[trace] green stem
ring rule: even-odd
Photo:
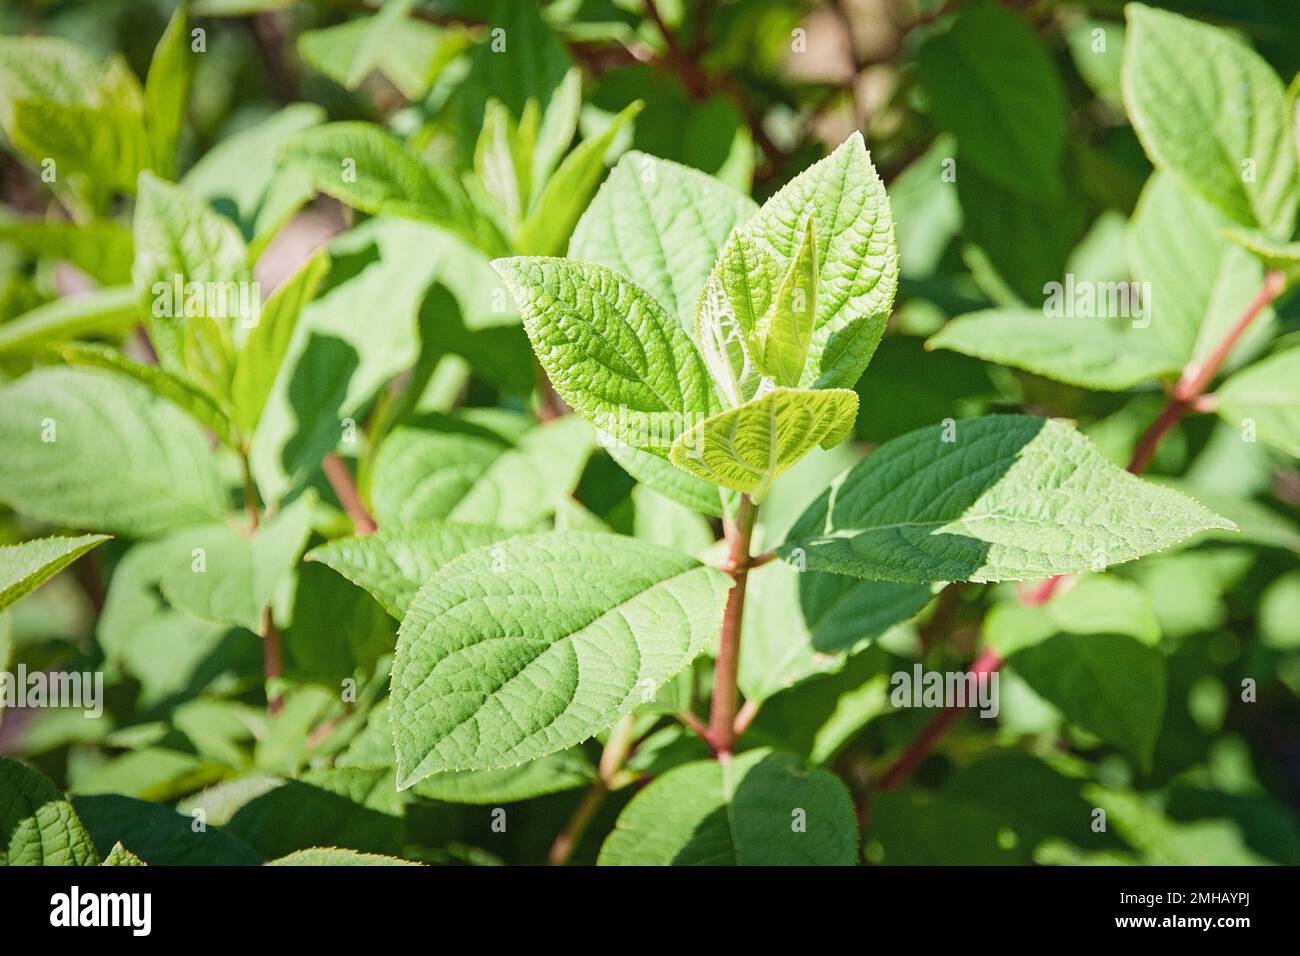
[[[556,838],[548,854],[549,865],[562,866],[568,862],[607,794],[619,788],[621,771],[635,740],[635,715],[627,714],[612,728],[598,765],[597,777],[579,804],[569,822]]]

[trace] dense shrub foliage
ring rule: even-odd
[[[0,127],[4,146],[0,263],[0,862],[19,864],[623,863],[628,864],[1296,863],[1300,670],[1300,356],[1298,83],[1300,23],[1287,5],[956,0],[618,0],[67,2],[8,7],[0,16]]]

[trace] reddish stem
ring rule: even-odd
[[[366,535],[374,533],[377,529],[377,525],[362,500],[351,475],[341,457],[336,453],[328,453],[322,461],[322,469],[334,492],[353,524],[355,530],[358,535]]]
[[[749,551],[756,510],[749,495],[742,495],[735,518],[726,523],[726,536],[729,546],[727,567],[735,582],[728,595],[723,617],[718,655],[716,660],[708,739],[715,752],[721,757],[731,755],[736,737],[735,723],[739,700],[738,679],[739,655],[746,585],[749,566]]]

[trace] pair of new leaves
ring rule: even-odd
[[[710,178],[635,153],[623,160],[575,231],[569,259],[513,258],[494,262],[516,298],[535,352],[561,397],[619,444],[640,448],[709,483],[761,498],[776,477],[817,445],[835,445],[850,432],[858,408],[854,385],[882,335],[897,282],[897,260],[888,200],[857,133],[831,155],[794,179],[759,209]],[[671,274],[685,255],[714,264],[697,287]],[[640,206],[647,210],[644,221],[630,225],[653,233],[648,237],[624,234],[620,221]],[[669,288],[677,314],[638,281]],[[680,271],[699,270],[698,260]]]

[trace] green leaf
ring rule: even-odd
[[[1168,547],[1201,530],[1234,526],[1184,496],[1136,478],[1107,461],[1084,437],[1062,421],[1021,416],[989,416],[918,430],[886,443],[835,481],[799,519],[780,548],[781,557],[814,570],[825,570],[869,579],[905,582],[1027,580],[1087,570],[1097,571]]]
[[[54,367],[38,370],[0,388],[0,444],[6,451],[0,458],[0,499],[28,515],[52,522],[122,533],[129,536],[145,536],[174,527],[221,518],[226,509],[226,496],[211,449],[201,432],[183,414],[136,383],[98,371]]]
[[[529,255],[559,255],[563,252],[605,169],[605,156],[619,132],[641,112],[643,104],[638,100],[616,115],[601,133],[586,139],[567,155],[547,182],[515,235],[514,246],[519,252]]]
[[[1264,270],[1249,252],[1226,240],[1221,233],[1228,223],[1224,215],[1183,188],[1172,174],[1154,173],[1142,192],[1129,227],[1128,254],[1135,280],[1147,285],[1147,311],[1153,328],[1163,337],[1173,357],[1186,361],[1199,361],[1208,356],[1259,289]],[[1230,363],[1271,334],[1271,312],[1261,315],[1230,356]]]
[[[717,571],[671,551],[609,534],[566,532],[516,538],[459,557],[440,569],[416,596],[400,629],[392,683],[393,724],[400,786],[407,787],[438,771],[506,768],[564,749],[600,732],[654,693],[715,641],[729,581]]]
[[[1144,770],[1149,770],[1165,706],[1166,663],[1163,654],[1127,636],[1113,634],[1059,635],[1012,654],[1007,664],[1037,692],[1061,710],[1066,717],[1132,756]]]
[[[226,329],[235,319],[247,326],[253,317],[250,311],[252,282],[244,241],[235,225],[185,188],[170,184],[147,172],[140,177],[134,224],[136,255],[133,276],[138,298],[146,312],[146,326],[163,369],[182,374],[186,368],[186,328],[209,322]],[[197,297],[190,293],[202,289]]]
[[[380,527],[441,519],[509,528],[533,528],[553,513],[556,499],[572,492],[595,445],[591,427],[574,415],[508,437],[475,423],[473,417],[428,416],[420,422],[395,428],[376,454],[370,499]]]
[[[61,37],[26,35],[0,36],[0,103],[0,115],[6,134],[12,137],[12,107],[15,100],[40,99],[69,104],[96,105],[104,68],[83,48]]]
[[[520,257],[493,261],[519,305],[525,327],[538,358],[562,398],[597,427],[617,439],[665,458],[675,438],[717,407],[708,373],[687,332],[662,306],[628,278],[603,266],[560,259]]]
[[[0,547],[0,611],[33,591],[43,583],[109,538],[104,535],[86,535],[78,537],[51,537]]]
[[[367,591],[396,619],[402,620],[415,594],[436,571],[457,555],[509,538],[515,532],[485,526],[435,521],[386,527],[371,535],[338,539],[307,553],[306,560],[322,562]]]
[[[295,566],[305,546],[310,530],[310,503],[304,498],[281,511],[249,538],[223,523],[186,529],[181,537],[190,545],[190,551],[174,553],[160,580],[161,592],[171,604],[204,620],[235,625],[260,633],[264,613],[282,582]]]
[[[394,857],[331,847],[314,847],[297,851],[267,862],[266,866],[418,866],[419,864]]]
[[[272,156],[273,148],[300,131],[322,123],[326,117],[325,111],[315,104],[295,103],[272,114],[266,118],[223,139],[199,159],[184,177],[182,184],[194,194],[205,199],[235,222],[249,246],[250,260],[256,260],[271,238],[290,217],[316,193],[308,175],[296,168],[277,168]]]
[[[66,260],[104,286],[113,286],[130,282],[134,249],[130,231],[115,221],[107,219],[95,219],[84,223],[30,220],[18,220],[0,223],[0,241],[10,242],[28,254]]]
[[[849,389],[820,390],[777,388],[767,394],[709,418],[680,435],[673,444],[670,460],[678,467],[703,479],[762,499],[774,479],[818,445],[834,446],[851,432],[858,407],[857,393]]]
[[[101,368],[128,376],[187,413],[198,423],[211,431],[230,447],[238,447],[230,420],[209,396],[186,380],[157,366],[134,361],[122,353],[109,347],[82,343],[71,343],[61,347],[58,352],[69,364]]]
[[[746,196],[698,170],[638,152],[628,152],[619,161],[576,226],[569,248],[569,257],[604,265],[631,278],[681,321],[683,329],[694,332],[696,304],[727,236],[756,210],[756,204]]]
[[[1283,84],[1267,63],[1244,42],[1217,27],[1136,3],[1128,5],[1123,75],[1124,98],[1132,125],[1155,166],[1172,171],[1186,187],[1217,207],[1236,223],[1258,226],[1279,237],[1290,236],[1298,200],[1296,159],[1289,141]]]
[[[1292,348],[1273,355],[1229,377],[1216,394],[1216,411],[1229,424],[1242,429],[1252,427],[1260,439],[1296,457],[1300,457],[1300,348]]]
[[[0,837],[0,866],[41,866],[98,865],[100,856],[73,808],[60,791],[41,773],[7,757],[0,757]]]
[[[262,857],[250,847],[219,827],[208,824],[204,829],[194,829],[194,819],[169,807],[114,794],[75,796],[73,804],[90,832],[101,845],[129,844],[135,856],[146,864],[154,866],[247,866],[262,863]]]
[[[897,250],[888,198],[866,150],[861,134],[856,132],[835,151],[790,181],[744,224],[743,233],[787,270],[805,238],[805,221],[809,214],[817,237],[817,308],[808,359],[798,385],[807,388],[852,388],[867,365],[883,333],[892,305],[898,278]]]
[[[695,511],[709,515],[722,516],[723,508],[718,489],[713,483],[682,471],[660,457],[624,444],[609,436],[601,435],[600,442],[610,455],[628,474],[664,496]]]
[[[152,168],[162,177],[170,180],[175,178],[176,149],[184,120],[194,65],[186,4],[182,3],[176,9],[154,52],[145,84],[145,122],[150,150]]]
[[[479,805],[517,802],[588,785],[595,779],[595,769],[578,747],[545,756],[515,767],[488,770],[435,773],[414,784],[413,792],[422,797],[449,803]]]
[[[762,701],[817,674],[839,672],[849,657],[896,625],[916,615],[932,598],[929,586],[869,581],[812,571],[800,573],[780,562],[756,569],[749,574],[744,626],[744,651],[740,661],[739,684],[747,700]]]
[[[243,434],[251,437],[255,429],[290,345],[300,315],[305,305],[313,299],[330,267],[330,259],[327,251],[322,250],[309,259],[277,288],[264,305],[259,320],[241,346],[237,355],[231,388],[234,422]]]
[[[926,342],[926,349],[940,348],[1018,368],[1065,383],[1102,391],[1123,391],[1160,376],[1180,371],[1182,364],[1162,338],[1146,328],[1135,328],[1133,319],[1047,316],[1041,309],[988,309],[954,318]],[[1112,287],[1126,299],[1137,292],[1126,284],[1115,283]]]
[[[1259,231],[1230,228],[1222,229],[1222,235],[1229,241],[1247,250],[1256,256],[1266,269],[1280,271],[1286,274],[1288,285],[1293,284],[1300,276],[1300,242],[1281,242]]]
[[[338,122],[304,130],[281,144],[275,152],[279,164],[298,169],[309,178],[315,188],[359,210],[376,215],[392,215],[420,219],[453,230],[493,256],[508,249],[497,227],[475,210],[462,184],[451,173],[427,163],[396,137],[373,124],[361,122]]]
[[[1049,53],[1022,16],[987,0],[963,6],[947,31],[929,36],[916,53],[919,79],[929,100],[930,112],[939,126],[956,136],[963,161],[968,161],[1004,187],[1024,194],[1053,189],[1065,146],[1067,105],[1064,87]]]
[[[790,263],[787,271],[776,288],[768,312],[757,320],[751,332],[751,347],[758,369],[778,386],[795,387],[801,380],[812,335],[817,295],[818,267],[816,238],[813,219],[809,218],[803,238]]]
[[[1062,632],[1077,635],[1108,633],[1132,637],[1147,646],[1154,646],[1160,641],[1161,629],[1150,596],[1140,586],[1111,575],[1086,575],[1059,590],[1045,605],[1027,606],[1017,601],[1006,601],[995,605],[986,617],[983,632],[985,642],[1004,658]]]
[[[486,192],[499,206],[506,222],[512,225],[518,223],[528,208],[533,188],[531,177],[536,134],[539,117],[536,101],[529,101],[517,123],[504,104],[490,98],[485,109],[484,123],[475,147],[474,170]]]
[[[785,865],[853,866],[858,854],[858,829],[849,792],[837,778],[822,770],[807,771],[796,756],[767,750],[752,750],[725,762],[697,761],[671,770],[638,793],[623,811],[600,851],[599,865]]]
[[[87,335],[117,333],[133,326],[140,314],[135,290],[128,285],[58,298],[0,325],[0,354],[32,352],[47,344]]]
[[[61,179],[70,174],[82,174],[100,188],[125,193],[134,193],[140,171],[149,167],[149,148],[140,116],[119,108],[95,108],[40,99],[13,100],[10,139],[13,146],[38,165],[52,159],[57,176]]]
[[[115,843],[101,865],[106,866],[148,866],[141,859],[123,846],[120,841]]]

